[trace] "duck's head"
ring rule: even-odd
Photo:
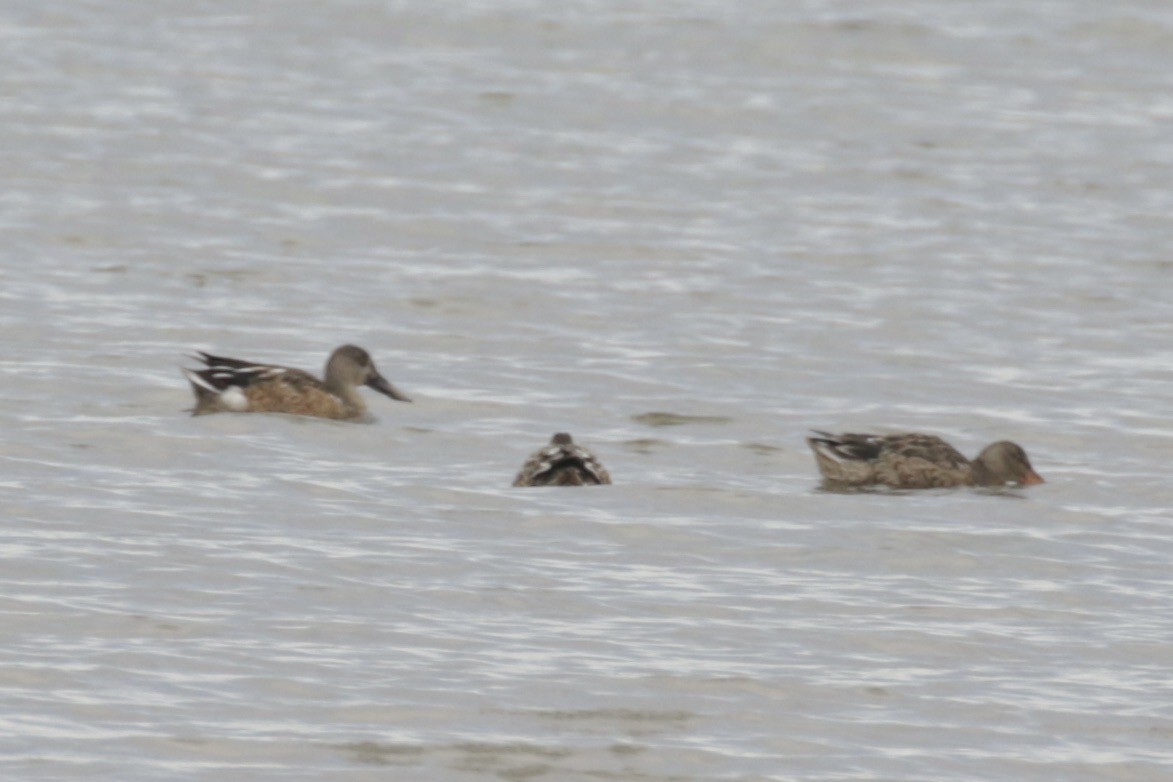
[[[397,389],[379,373],[367,351],[354,345],[344,345],[334,351],[327,362],[326,371],[327,379],[353,386],[365,385],[395,400],[406,402],[413,401]]]
[[[1024,449],[1015,443],[1008,441],[1000,441],[987,446],[973,462],[974,483],[987,486],[998,486],[1010,483],[1025,486],[1040,484],[1045,482],[1041,476],[1035,472]]]

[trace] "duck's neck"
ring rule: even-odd
[[[970,470],[972,478],[972,483],[977,486],[994,486],[1003,483],[985,463],[980,457],[972,461],[970,465]]]
[[[325,388],[332,394],[340,399],[347,408],[349,413],[354,416],[363,415],[366,410],[365,404],[355,385],[339,382],[333,378],[327,377],[324,383]]]

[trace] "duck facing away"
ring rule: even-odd
[[[1035,472],[1024,450],[1014,442],[1000,441],[987,446],[972,462],[939,437],[922,434],[901,434],[882,436],[866,434],[831,434],[815,430],[816,437],[806,439],[814,453],[820,472],[827,482],[852,486],[883,485],[899,489],[944,488],[966,486],[1000,486],[1011,483],[1026,486],[1043,483],[1044,479]]]
[[[610,475],[591,451],[574,443],[570,435],[566,433],[557,433],[552,438],[550,444],[531,455],[523,465],[512,485],[517,487],[534,486],[573,486],[611,484]]]
[[[183,372],[191,384],[196,400],[192,415],[200,415],[221,412],[266,412],[313,416],[334,419],[355,419],[366,414],[366,407],[358,391],[359,386],[366,385],[395,400],[411,402],[379,373],[366,350],[352,345],[344,345],[333,351],[326,364],[323,381],[302,370],[216,356],[200,352],[197,358],[206,365],[206,369],[194,370],[183,368]]]

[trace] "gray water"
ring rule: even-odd
[[[0,445],[0,778],[16,780],[632,780],[1153,781],[1173,778],[1173,423],[1173,220],[1173,7],[1163,2],[872,0],[777,2],[415,2],[149,3],[10,0],[0,11],[2,441]],[[1029,490],[843,494],[823,491],[803,439],[809,428],[940,433],[970,455],[997,438],[1022,442],[1047,484]],[[187,416],[192,396],[178,368],[195,349],[319,370],[330,349],[360,343],[415,404],[370,395],[371,425],[260,415]],[[526,455],[563,429],[595,450],[617,482],[603,489],[517,491],[508,485]]]

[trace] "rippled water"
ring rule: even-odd
[[[1173,312],[1167,290],[1173,271],[1173,10],[1159,2],[651,2],[278,3],[255,7],[212,0],[184,5],[10,2],[0,13],[6,178],[0,193],[2,331],[0,773],[5,779],[818,780],[1163,780],[1173,775],[1173,479]],[[971,454],[995,438],[1021,441],[1048,483],[1027,491],[834,494],[821,490],[803,439],[808,428],[935,431]],[[331,347],[361,343],[415,405],[368,394],[378,423],[362,425],[274,416],[186,416],[191,394],[177,368],[194,349],[319,369]],[[617,483],[598,490],[512,490],[508,484],[525,456],[562,429],[597,451]]]

